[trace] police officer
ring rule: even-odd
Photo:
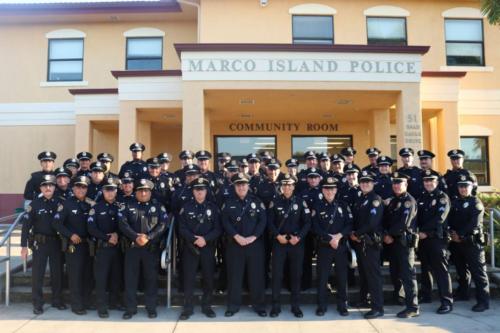
[[[172,199],[171,203],[172,211],[175,215],[179,212],[186,202],[190,201],[193,198],[192,193],[191,182],[200,176],[200,172],[198,166],[193,164],[189,164],[184,167],[184,172],[185,176],[183,178],[184,180],[182,184],[178,184],[174,191],[172,195]]]
[[[397,169],[397,171],[405,174],[409,177],[408,182],[408,191],[412,196],[414,198],[418,198],[421,193],[421,169],[414,165],[414,150],[411,148],[402,148],[399,152],[403,166]]]
[[[167,213],[165,207],[152,198],[152,191],[155,185],[149,180],[142,178],[137,181],[136,187],[136,200],[120,210],[118,214],[119,227],[124,236],[126,241],[125,262],[125,293],[126,311],[123,315],[123,319],[129,319],[137,313],[137,303],[136,296],[139,279],[141,273],[144,280],[144,293],[146,310],[149,318],[156,318],[157,314],[156,310],[158,294],[157,286],[158,278],[158,264],[160,249],[160,243],[164,234],[167,229]]]
[[[260,182],[255,189],[254,194],[258,196],[262,201],[267,208],[275,196],[279,194],[280,183],[279,180],[281,175],[280,168],[282,163],[278,160],[273,158],[268,162],[266,169],[266,179]]]
[[[459,298],[468,298],[468,291],[471,276],[475,284],[477,304],[472,307],[472,311],[477,312],[482,312],[489,309],[489,303],[490,297],[488,277],[486,271],[486,266],[484,246],[488,245],[483,230],[483,223],[484,207],[480,199],[472,194],[475,178],[465,175],[461,175],[456,185],[458,189],[458,197],[452,201],[449,219],[451,238],[450,250],[452,254],[452,260],[456,267],[459,280]],[[468,269],[471,275],[466,274]]]
[[[82,151],[76,155],[77,160],[78,159],[80,166],[80,168],[77,173],[77,176],[85,176],[89,178],[90,178],[91,174],[91,172],[90,167],[93,156],[94,155],[89,152],[85,151]]]
[[[169,188],[173,188],[179,181],[176,177],[174,173],[170,172],[169,169],[172,158],[170,154],[168,153],[162,153],[157,156],[158,160],[159,159],[161,167],[160,170],[161,176],[165,181],[167,185]],[[168,209],[170,207],[166,207],[168,211]]]
[[[352,232],[353,224],[353,216],[347,203],[335,199],[337,191],[337,180],[333,177],[326,177],[321,183],[323,198],[317,202],[312,211],[313,219],[313,229],[318,238],[318,306],[316,312],[316,316],[323,316],[327,309],[328,300],[327,287],[328,279],[330,274],[332,263],[335,262],[335,269],[337,293],[337,310],[341,316],[348,316],[347,284],[348,264],[348,248],[346,242]]]
[[[87,193],[87,197],[91,199],[96,202],[100,201],[102,198],[102,186],[105,182],[105,176],[104,172],[106,171],[105,166],[101,162],[97,161],[98,162],[93,162],[90,166],[91,169],[90,182]]]
[[[390,157],[386,156],[380,156],[377,158],[378,170],[378,175],[376,178],[375,191],[382,199],[386,203],[388,203],[388,199],[393,195],[391,177],[391,167],[394,161]]]
[[[242,158],[239,163],[239,172],[241,172],[247,174],[248,174],[249,168],[249,166],[248,162],[246,158]]]
[[[302,170],[297,174],[298,182],[296,187],[296,191],[299,193],[303,191],[303,190],[307,188],[307,183],[308,169],[313,168],[317,169],[318,167],[318,162],[316,152],[312,151],[306,151],[303,156],[303,158],[305,162],[305,169]]]
[[[216,242],[222,231],[220,216],[220,212],[216,204],[208,200],[207,195],[210,185],[210,180],[201,177],[196,179],[190,184],[193,191],[194,200],[187,202],[181,210],[179,214],[179,232],[184,241],[182,256],[184,287],[184,308],[180,316],[180,320],[187,320],[193,313],[193,299],[194,289],[198,267],[202,268],[201,269],[203,281],[202,311],[208,318],[214,318],[216,315],[211,306],[214,287],[215,257]]]
[[[380,156],[381,152],[378,148],[374,147],[373,147],[366,149],[366,154],[368,157],[369,161],[369,165],[366,166],[362,168],[362,171],[365,170],[369,171],[378,175],[378,157]]]
[[[129,172],[125,172],[123,178],[121,178],[119,191],[118,192],[116,200],[119,203],[127,205],[135,200],[134,187],[134,180],[131,176]]]
[[[298,169],[299,163],[297,159],[293,158],[289,159],[285,162],[285,164],[286,166],[289,174],[295,177],[297,177],[298,173]]]
[[[448,169],[444,176],[448,189],[448,194],[451,200],[455,199],[459,196],[457,184],[461,179],[464,174],[467,177],[472,179],[472,190],[471,194],[475,197],[477,190],[477,179],[475,175],[469,170],[463,167],[463,163],[465,154],[463,150],[458,149],[454,149],[449,151],[447,155],[450,159],[450,162],[452,166],[452,169]]]
[[[63,163],[63,167],[68,169],[71,171],[70,178],[74,178],[77,175],[80,165],[77,159],[75,158],[69,158]]]
[[[231,181],[232,177],[239,172],[239,167],[236,161],[233,160],[229,162],[224,166],[225,173],[224,171],[225,177],[224,175],[223,183],[219,186],[216,198],[217,205],[221,208],[228,198],[234,195],[234,187]]]
[[[184,168],[189,165],[193,164],[194,153],[192,151],[188,150],[184,150],[180,152],[178,156],[181,164],[181,168],[175,171],[174,173],[176,177],[179,181],[179,183],[183,184],[185,179],[185,175]]]
[[[41,196],[36,197],[27,207],[23,222],[21,238],[21,257],[26,260],[29,246],[33,253],[32,272],[32,291],[33,313],[36,315],[42,314],[44,301],[42,291],[47,262],[49,260],[50,272],[50,277],[52,293],[52,306],[62,310],[67,309],[62,299],[62,256],[60,239],[52,226],[52,222],[60,200],[54,197],[55,185],[55,176],[50,174],[46,174],[41,177],[39,185]]]
[[[248,170],[248,174],[250,177],[249,187],[252,192],[255,192],[255,190],[260,183],[260,182],[264,181],[266,176],[264,172],[262,174],[261,161],[258,155],[254,153],[252,153],[247,155],[248,166],[249,166]]]
[[[342,155],[338,154],[333,154],[331,157],[331,172],[327,174],[329,175],[327,176],[332,176],[336,178],[338,182],[337,183],[337,187],[339,191],[343,189],[346,185],[346,181],[344,170],[347,170],[347,166],[345,163],[345,159]],[[359,169],[360,168],[355,165],[350,165],[353,167],[359,170]]]
[[[147,179],[153,182],[154,186],[152,193],[153,198],[166,207],[170,207],[171,195],[172,193],[171,188],[164,178],[161,175],[161,167],[160,160],[156,157],[150,158],[146,161],[148,168],[148,175]]]
[[[367,171],[362,171],[359,178],[360,186],[362,194],[355,203],[352,210],[354,217],[354,227],[350,237],[354,244],[359,262],[361,285],[367,285],[367,290],[371,296],[371,310],[364,315],[365,318],[370,319],[380,317],[384,315],[383,302],[382,277],[380,264],[382,224],[383,210],[382,198],[374,192],[374,187],[375,175]],[[367,295],[361,295],[363,298]]]
[[[294,194],[295,185],[297,181],[296,177],[287,173],[280,179],[280,194],[275,197],[271,202],[267,211],[268,225],[272,240],[272,308],[270,314],[271,317],[277,317],[281,311],[280,297],[286,262],[288,260],[290,282],[292,295],[291,300],[291,310],[295,317],[300,318],[304,316],[300,308],[300,301],[301,279],[304,254],[304,242],[311,226],[310,211],[305,200]]]
[[[345,166],[351,164],[355,166],[359,169],[360,169],[354,162],[354,156],[356,155],[357,151],[357,150],[352,147],[345,147],[347,148],[343,148],[340,153],[345,159],[345,163],[344,168],[345,170]]]
[[[447,193],[447,187],[446,182],[443,176],[436,171],[432,169],[432,164],[435,154],[430,151],[426,150],[420,150],[416,153],[419,157],[419,162],[421,171],[421,175],[420,179],[423,181],[420,184],[419,192],[421,196],[425,191],[423,179],[428,169],[434,174],[434,173],[438,175],[438,186],[441,191]]]
[[[265,286],[264,275],[264,241],[262,237],[266,227],[266,216],[265,207],[261,200],[249,193],[249,177],[241,172],[231,178],[235,188],[235,197],[228,200],[222,210],[222,224],[227,237],[226,252],[228,276],[228,303],[225,316],[230,317],[239,311],[241,303],[243,279],[245,270],[247,272],[251,298],[254,311],[261,317],[266,317],[264,290]]]
[[[321,178],[320,171],[316,168],[310,168],[305,170],[306,176],[307,187],[299,193],[299,197],[304,200],[305,200],[310,210],[315,206],[316,202],[322,199],[322,195],[320,185]],[[313,273],[312,268],[315,251],[314,236],[312,233],[308,233],[304,241],[304,245],[305,249],[303,265],[302,284],[302,289],[305,290],[312,287]]]
[[[450,209],[450,201],[446,193],[441,190],[438,185],[440,175],[436,172],[429,169],[423,173],[423,185],[425,190],[418,201],[418,206],[417,221],[419,233],[419,238],[418,255],[421,262],[421,266],[425,268],[425,275],[422,267],[420,295],[422,301],[430,303],[432,294],[432,275],[436,278],[441,302],[441,306],[437,310],[437,314],[444,314],[452,311],[452,305],[453,301],[451,280],[448,268],[448,261],[446,252],[448,240],[448,232],[447,219]]]
[[[68,169],[63,167],[59,167],[61,168],[57,168],[54,172],[56,177],[56,187],[55,196],[60,198],[64,200],[73,196],[73,194],[72,189],[70,185],[71,179],[71,171]]]
[[[405,295],[405,302],[406,308],[398,313],[396,317],[403,318],[407,318],[419,316],[419,311],[417,291],[416,272],[414,265],[415,259],[415,250],[418,241],[416,220],[417,212],[417,204],[414,198],[407,191],[409,176],[400,172],[396,172],[391,175],[392,181],[392,187],[394,195],[391,199],[386,209],[386,218],[384,222],[384,242],[387,246],[390,254],[389,258],[391,278],[394,286],[394,295],[396,300],[402,283]]]
[[[89,255],[89,249],[87,225],[87,219],[90,211],[95,202],[86,197],[88,185],[90,181],[86,176],[77,176],[72,183],[72,190],[74,195],[59,204],[53,220],[53,226],[60,236],[62,241],[69,281],[69,286],[71,298],[71,308],[72,312],[78,315],[86,314],[86,310],[90,305],[90,298],[92,283],[92,278],[91,261]]]
[[[217,166],[216,177],[219,179],[224,179],[225,177],[224,173],[225,169],[225,165],[231,161],[232,157],[230,153],[226,152],[221,152],[217,154]]]
[[[209,170],[210,162],[211,157],[212,159],[212,155],[209,151],[203,150],[199,150],[195,155],[200,172],[200,177],[209,180],[209,188],[212,198],[217,191],[218,179],[216,175],[213,171]]]
[[[114,157],[110,154],[105,152],[103,153],[98,154],[97,159],[100,162],[104,165],[106,169],[105,173],[105,177],[109,177],[118,178],[118,175],[110,171],[111,169],[111,165],[114,160]]]
[[[318,154],[319,164],[319,168],[321,171],[322,175],[325,175],[330,172],[331,164],[330,158],[326,152],[321,152],[323,153]]]
[[[94,271],[97,312],[100,318],[109,318],[108,309],[113,309],[124,310],[125,308],[121,305],[120,292],[122,285],[123,260],[119,242],[120,234],[118,220],[118,214],[120,209],[123,205],[116,201],[117,195],[117,189],[120,182],[117,178],[108,178],[107,182],[103,185],[103,200],[95,205],[90,211],[87,221],[88,223],[88,231],[95,241],[95,248]],[[107,294],[108,284],[109,286],[109,300]]]
[[[119,177],[122,178],[125,172],[129,172],[134,179],[139,179],[147,177],[147,166],[146,162],[142,159],[144,150],[145,151],[146,147],[141,143],[136,142],[131,144],[129,148],[131,152],[132,156],[132,160],[125,162],[121,167],[119,173]]]
[[[362,193],[359,188],[358,175],[360,171],[353,165],[346,166],[345,177],[347,181],[347,186],[344,186],[341,190],[337,189],[338,194],[337,195],[339,199],[347,203],[351,209],[358,197],[360,197]]]
[[[25,186],[24,195],[24,200],[32,200],[40,194],[40,189],[39,185],[45,175],[50,175],[54,174],[54,168],[55,160],[58,156],[53,152],[49,151],[45,151],[38,154],[38,160],[40,161],[41,169],[40,171],[33,172],[30,177]]]

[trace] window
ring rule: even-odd
[[[490,185],[489,172],[489,166],[488,143],[488,137],[475,136],[477,137],[461,137],[460,141],[460,145],[462,149],[465,153],[464,160],[464,168],[468,169],[476,175],[478,180],[479,185]]]
[[[483,24],[482,20],[476,19],[445,19],[446,50],[447,60],[447,66],[485,66],[484,56],[483,29]]]
[[[340,153],[343,148],[352,147],[352,136],[292,136],[292,156],[300,161],[299,169],[305,167],[305,163],[303,156],[306,151],[312,150],[317,153],[321,153],[326,152],[330,156],[336,153]]]
[[[215,136],[215,156],[221,152],[226,152],[231,154],[233,159],[238,161],[252,153],[260,154],[261,152],[268,151],[273,156],[277,156],[276,141],[276,136]]]
[[[301,15],[292,15],[292,26],[293,44],[333,44],[333,16],[323,16]]]
[[[368,45],[407,45],[406,18],[380,17],[367,17],[367,29]]]
[[[159,37],[141,37],[137,38],[127,38],[127,49],[126,70],[162,70],[163,41],[163,38]]]
[[[83,39],[79,38],[77,39],[49,39],[48,70],[48,74],[47,81],[83,81]]]

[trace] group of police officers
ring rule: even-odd
[[[210,171],[211,152],[205,151],[179,153],[182,168],[174,172],[169,171],[171,155],[166,152],[143,161],[144,144],[134,142],[130,147],[132,159],[122,165],[118,175],[110,172],[113,156],[102,152],[93,163],[93,153],[82,152],[64,162],[62,167],[55,169],[56,154],[48,150],[38,154],[42,170],[32,173],[26,185],[24,196],[27,202],[22,231],[22,257],[28,257],[28,246],[32,252],[32,300],[35,314],[43,313],[43,281],[48,260],[50,268],[51,305],[61,310],[67,309],[62,297],[63,276],[67,275],[71,310],[80,316],[95,308],[100,318],[107,318],[111,309],[124,310],[123,319],[129,319],[137,313],[137,290],[142,285],[145,306],[149,319],[157,316],[159,262],[169,228],[174,227],[179,243],[175,257],[179,264],[179,289],[184,291],[184,307],[179,319],[186,320],[193,314],[196,277],[201,270],[202,288],[201,310],[208,317],[213,319],[212,298],[215,290],[227,291],[226,317],[232,317],[241,307],[243,290],[248,288],[253,310],[261,317],[266,317],[265,287],[272,288],[271,318],[280,315],[282,287],[288,287],[291,292],[291,311],[296,318],[304,317],[299,304],[301,291],[313,287],[313,262],[316,257],[317,316],[324,316],[329,304],[329,288],[336,291],[336,309],[341,316],[349,315],[348,284],[355,284],[354,265],[359,271],[359,307],[370,307],[364,318],[376,318],[384,315],[382,264],[388,260],[394,292],[394,303],[405,305],[397,317],[406,318],[419,316],[419,304],[431,302],[434,278],[437,283],[440,301],[437,313],[444,314],[452,311],[454,301],[468,300],[471,278],[475,285],[477,303],[471,310],[479,312],[489,309],[489,289],[484,248],[488,241],[482,226],[484,207],[476,195],[477,181],[473,173],[463,167],[464,152],[458,149],[448,152],[452,168],[443,176],[432,169],[433,152],[418,150],[419,166],[414,165],[414,152],[410,147],[399,150],[402,166],[392,173],[394,161],[375,147],[366,150],[370,164],[362,169],[355,164],[356,149],[349,147],[334,155],[309,151],[304,153],[305,168],[299,172],[299,161],[293,157],[285,162],[287,172],[281,172],[281,162],[266,151],[235,161],[228,152],[217,155],[218,172]],[[448,251],[457,270],[458,288],[453,292],[449,270]],[[420,259],[422,272],[418,293],[415,266],[416,257]],[[90,297],[95,290],[95,304]]]

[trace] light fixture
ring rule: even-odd
[[[269,1],[270,0],[260,0],[260,4],[262,7],[266,7],[268,5]]]

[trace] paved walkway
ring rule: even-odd
[[[230,333],[283,332],[291,333],[298,332],[330,333],[335,332],[353,333],[358,332],[408,332],[500,332],[500,301],[496,300],[489,311],[478,314],[470,311],[473,302],[457,303],[453,312],[447,315],[438,315],[434,313],[437,304],[423,305],[423,313],[420,317],[404,320],[394,317],[401,307],[386,307],[386,317],[374,320],[364,320],[360,310],[351,310],[351,314],[348,318],[341,317],[331,308],[323,318],[316,317],[314,313],[315,307],[311,305],[303,307],[305,318],[296,321],[286,307],[278,319],[267,318],[263,320],[246,308],[232,318],[223,318],[224,308],[216,307],[217,318],[210,320],[197,312],[189,321],[178,321],[179,307],[167,310],[164,306],[159,308],[159,317],[154,320],[147,319],[145,309],[140,309],[138,314],[129,321],[121,320],[121,312],[111,311],[109,319],[99,319],[95,312],[82,316],[77,316],[68,311],[59,311],[46,305],[46,312],[40,316],[33,315],[31,304],[14,304],[9,307],[0,306],[0,331],[4,333],[19,332],[36,333],[47,332],[70,333],[93,332],[99,333],[114,332],[124,333],[131,332],[164,333],[175,332]]]

